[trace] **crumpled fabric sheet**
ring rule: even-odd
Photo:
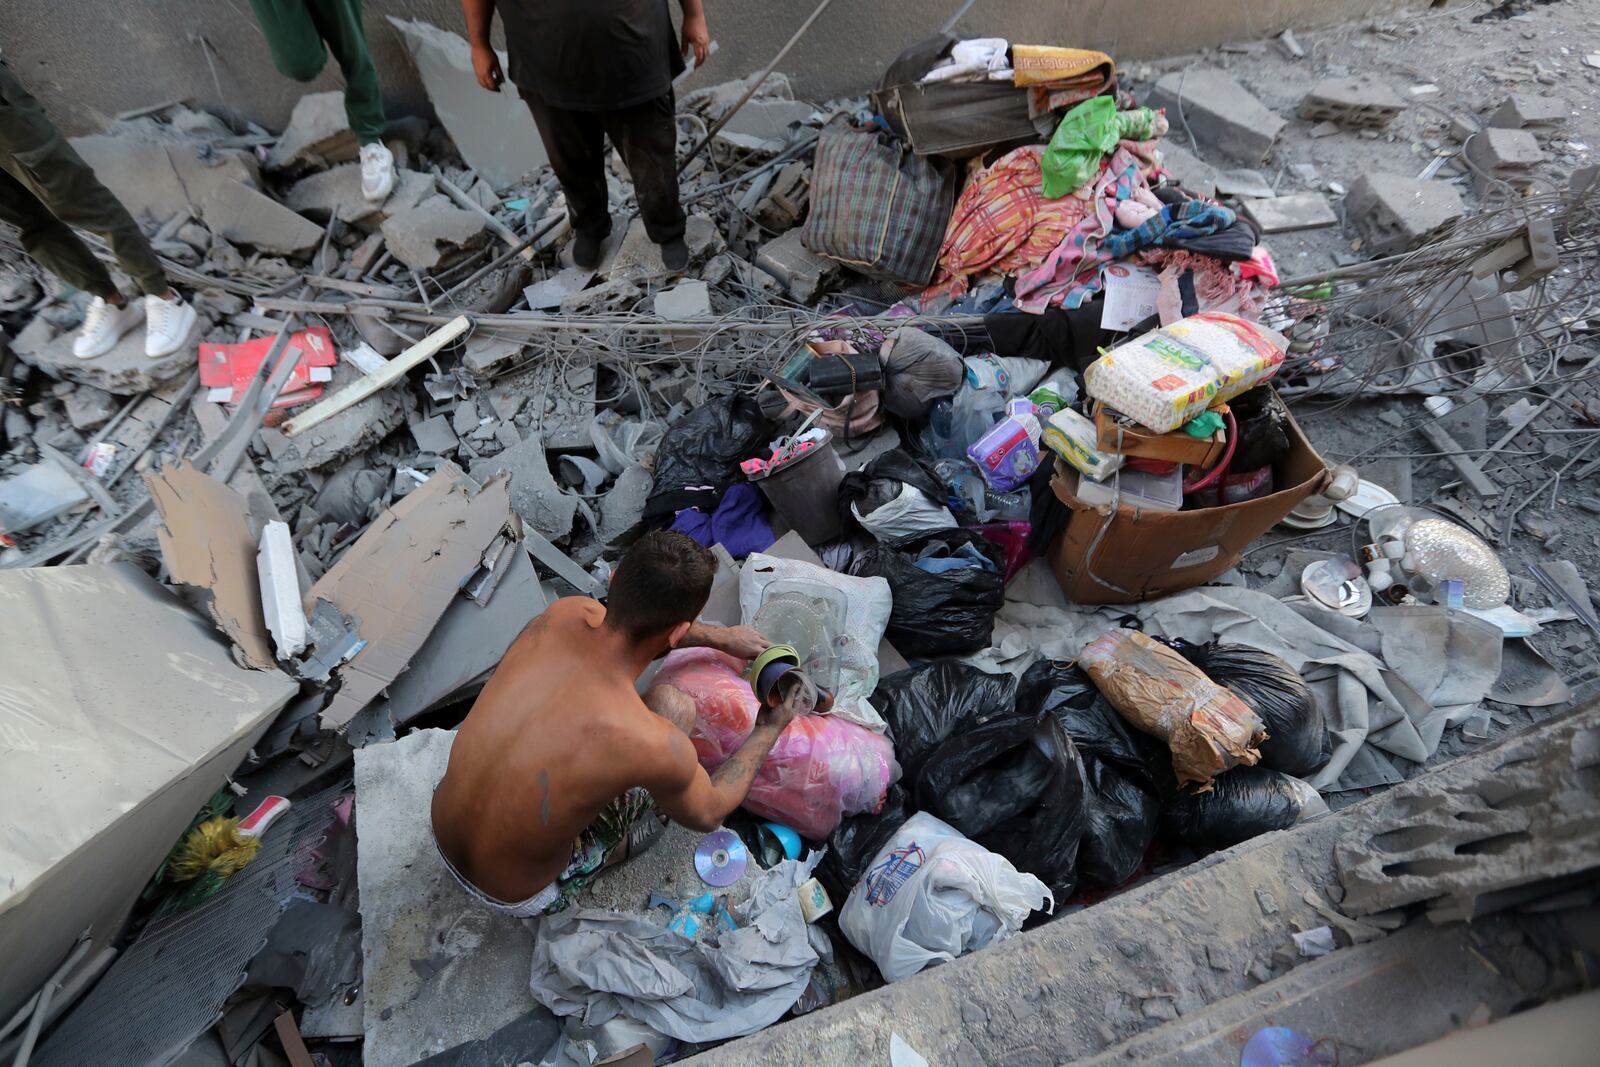
[[[1158,271],[1162,287],[1157,303],[1161,324],[1166,325],[1183,317],[1178,279],[1185,271],[1189,273],[1200,312],[1224,312],[1259,322],[1269,287],[1258,281],[1242,277],[1236,268],[1213,258],[1177,249],[1156,248],[1144,251],[1137,256],[1141,263]]]
[[[1375,609],[1368,620],[1354,620],[1304,602],[1280,601],[1264,593],[1241,587],[1211,585],[1135,606],[1052,608],[1009,600],[996,615],[991,647],[965,660],[989,672],[1021,674],[1037,658],[1074,659],[1085,645],[1132,615],[1152,635],[1247,645],[1278,655],[1302,673],[1322,704],[1334,749],[1329,763],[1307,780],[1321,792],[1340,791],[1402,781],[1404,776],[1387,757],[1420,764],[1435,751],[1446,726],[1463,721],[1488,693],[1499,673],[1499,657],[1481,623],[1459,613],[1453,618],[1441,607],[1420,608],[1414,622],[1387,614],[1396,609]]]
[[[975,38],[957,42],[952,47],[950,56],[923,75],[922,82],[999,80],[1010,81],[1013,77],[1009,56],[1009,42],[1002,38]]]
[[[1131,197],[1135,189],[1146,187],[1145,171],[1147,167],[1141,158],[1140,145],[1125,141],[1112,153],[1109,163],[1094,182],[1089,195],[1090,212],[1071,229],[1056,248],[1036,267],[1018,276],[1016,282],[1016,306],[1021,310],[1037,314],[1051,306],[1078,308],[1102,288],[1102,268],[1110,259],[1101,248],[1102,241],[1114,229],[1114,212],[1118,203]]]
[[[758,488],[744,481],[731,485],[710,515],[698,508],[685,509],[677,513],[671,529],[685,534],[707,548],[720,542],[734,559],[740,559],[770,547],[776,541],[766,517],[766,505]]]
[[[949,289],[954,298],[966,292],[965,278],[989,272],[1016,274],[1037,267],[1090,211],[1089,197],[1073,195],[1047,200],[1040,190],[1042,145],[1027,145],[1008,153],[970,178],[955,204],[941,250],[934,286],[947,285],[952,279],[962,283]]]
[[[755,876],[749,901],[736,909],[749,922],[736,931],[721,933],[715,946],[687,938],[632,914],[581,908],[544,918],[537,925],[529,989],[534,999],[559,1016],[580,1016],[584,1026],[596,1027],[623,1015],[681,1041],[701,1043],[723,1041],[751,1034],[777,1021],[802,995],[820,958],[801,910],[796,888],[810,878],[821,852],[803,861],[788,860]]]

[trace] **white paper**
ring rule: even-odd
[[[1108,330],[1127,330],[1156,313],[1160,286],[1159,274],[1147,268],[1121,263],[1113,263],[1104,269],[1104,294],[1101,326]]]
[[[891,1067],[930,1067],[927,1059],[918,1053],[897,1033],[891,1033],[890,1060]]]

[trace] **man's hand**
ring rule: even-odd
[[[485,89],[492,92],[498,92],[504,79],[496,51],[491,46],[473,46],[471,52],[472,63],[478,83]]]
[[[681,52],[686,55],[692,49],[696,67],[703,65],[707,60],[709,53],[710,36],[706,19],[702,11],[693,13],[686,11],[683,19]]]
[[[757,712],[756,723],[758,727],[770,727],[780,734],[795,717],[808,713],[815,708],[818,698],[818,691],[814,683],[806,676],[798,672],[792,672],[778,683],[785,691],[781,700],[776,706],[768,706],[763,703]]]
[[[754,659],[773,644],[752,626],[742,626],[721,628],[713,634],[716,649],[734,657],[748,660]]]

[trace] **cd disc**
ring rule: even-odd
[[[698,875],[706,884],[716,887],[724,887],[732,884],[742,876],[747,866],[748,854],[744,844],[734,832],[724,829],[706,835],[698,844],[694,853],[694,864]]]

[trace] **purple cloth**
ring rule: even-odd
[[[765,516],[764,501],[756,487],[746,482],[736,482],[727,491],[713,513],[709,515],[697,508],[686,509],[678,512],[670,529],[685,534],[708,548],[720,542],[735,559],[741,559],[753,552],[763,551],[773,545],[775,538]]]

